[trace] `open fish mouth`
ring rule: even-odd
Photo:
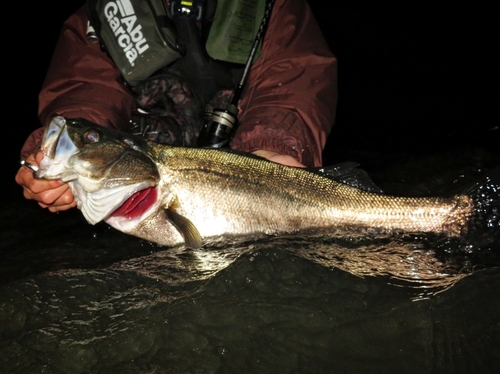
[[[158,195],[157,184],[154,179],[134,181],[129,173],[124,172],[118,177],[113,177],[117,169],[123,168],[125,152],[121,151],[107,162],[103,162],[101,166],[88,171],[88,156],[83,149],[95,140],[96,146],[99,140],[99,133],[88,135],[91,130],[84,133],[87,138],[83,138],[72,132],[65,118],[56,115],[46,129],[43,143],[41,148],[44,154],[39,169],[35,174],[36,178],[59,179],[68,183],[75,197],[78,206],[89,223],[95,224],[103,220],[115,226],[119,221],[119,229],[124,229],[123,225],[133,227],[151,213],[152,209],[158,205]],[[99,156],[104,159],[106,155]]]
[[[69,161],[72,156],[78,152],[78,148],[70,138],[67,129],[66,120],[62,117],[55,117],[45,130],[41,149],[44,155],[38,169],[35,173],[35,178],[55,179],[59,179],[66,182],[74,180],[78,178],[78,174],[69,165]]]

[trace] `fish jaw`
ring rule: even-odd
[[[55,116],[45,130],[41,147],[44,156],[41,161],[38,170],[35,174],[35,178],[52,179],[58,179],[67,182],[77,179],[79,175],[69,165],[69,160],[74,154],[78,153],[78,149],[70,138],[67,130],[66,121],[63,117]]]

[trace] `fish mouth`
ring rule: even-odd
[[[68,166],[68,162],[72,155],[79,151],[69,137],[67,130],[66,120],[60,116],[55,116],[49,125],[45,128],[41,149],[44,155],[38,169],[35,173],[35,178],[54,179],[59,179],[66,182],[76,179],[79,175]]]

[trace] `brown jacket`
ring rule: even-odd
[[[259,59],[252,66],[241,102],[240,124],[236,135],[231,144],[231,148],[249,152],[259,149],[266,149],[293,156],[308,166],[320,166],[322,162],[321,154],[328,135],[334,122],[337,100],[337,60],[331,52],[307,3],[299,0],[276,0]],[[108,56],[100,50],[99,46],[88,42],[86,35],[88,20],[82,7],[64,23],[39,98],[39,120],[45,125],[55,113],[71,118],[84,118],[104,126],[124,130],[135,107],[133,96],[121,81],[119,71]],[[42,127],[32,133],[22,148],[21,157],[25,158],[39,147],[43,131]]]

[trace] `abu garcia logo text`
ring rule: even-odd
[[[116,38],[117,43],[122,49],[131,66],[134,66],[134,62],[138,56],[146,51],[149,47],[147,41],[142,32],[142,26],[137,23],[137,17],[133,7],[129,0],[118,0],[113,2],[109,2],[104,9],[104,14]]]

